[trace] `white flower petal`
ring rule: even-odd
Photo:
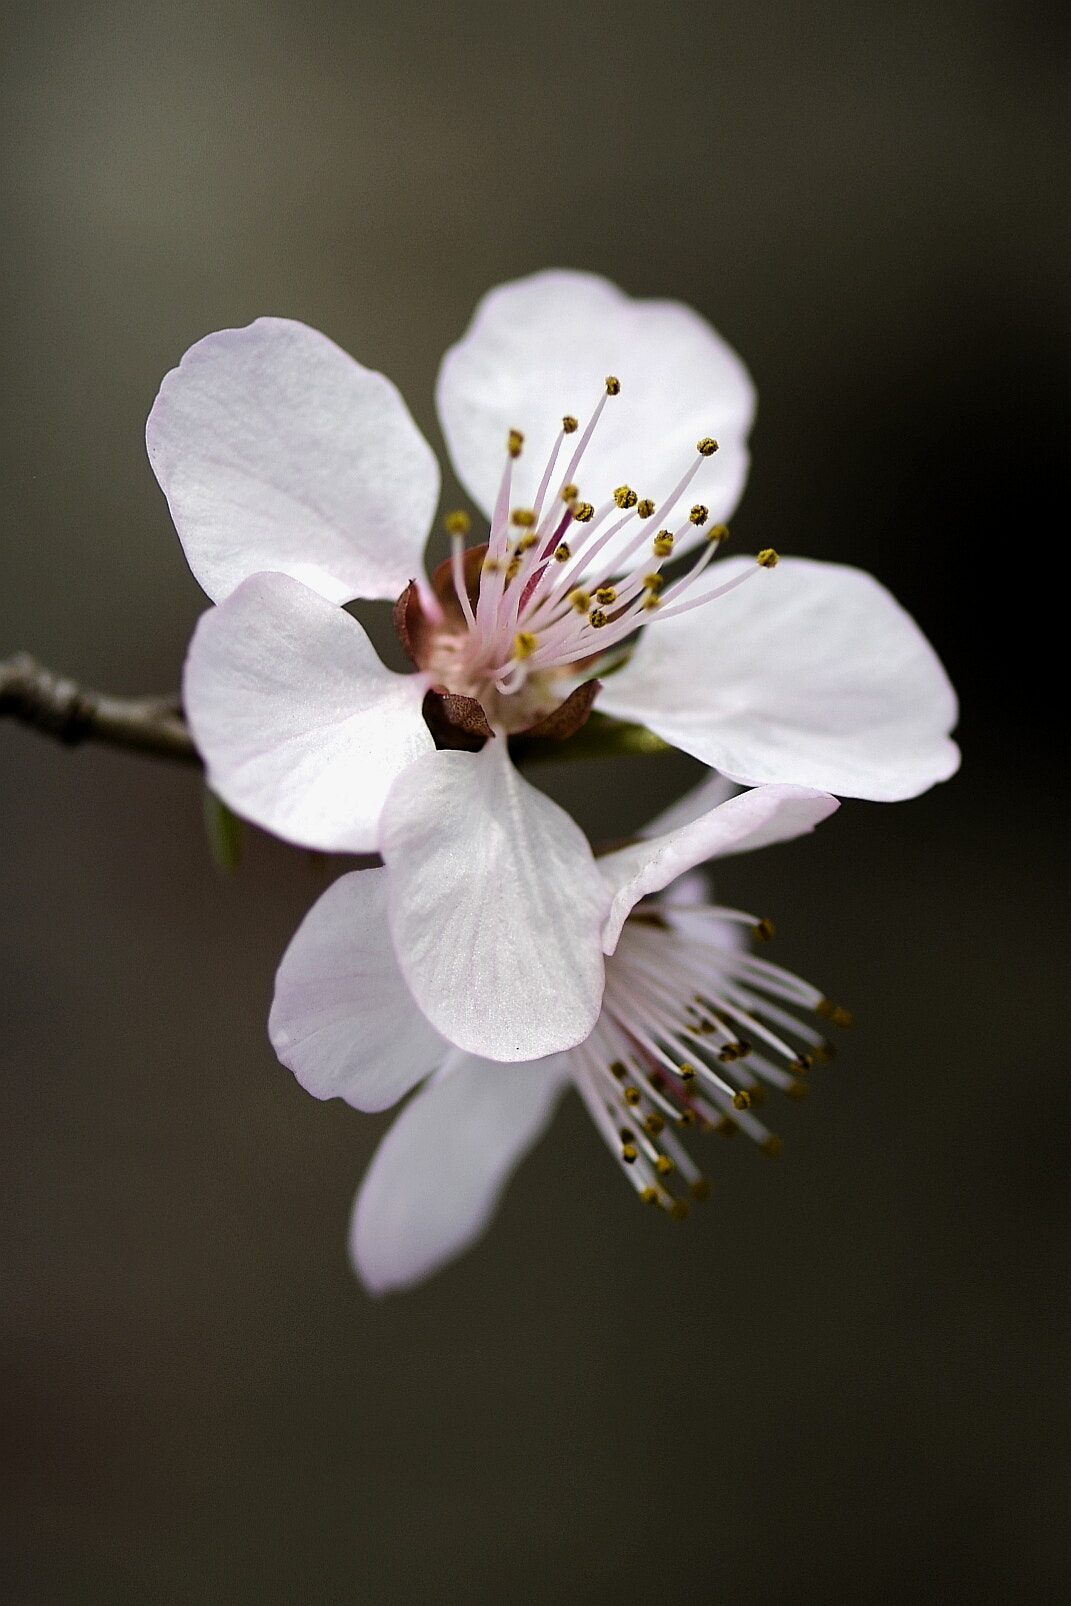
[[[796,837],[810,831],[839,806],[836,798],[819,791],[784,785],[773,785],[750,790],[719,804],[702,817],[661,836],[639,842],[599,858],[598,866],[614,897],[602,932],[605,952],[612,955],[629,912],[641,897],[659,891],[690,869],[713,858],[737,854]]]
[[[387,920],[388,871],[372,868],[343,875],[316,901],[293,937],[278,969],[268,1031],[277,1055],[304,1088],[321,1100],[339,1096],[360,1110],[382,1110],[395,1102],[440,1064],[448,1047],[416,1007],[395,961]]]
[[[745,785],[787,781],[849,796],[889,802],[915,796],[955,772],[960,756],[947,734],[956,721],[956,699],[940,661],[914,621],[874,578],[854,568],[802,559],[784,559],[728,594],[676,618],[653,622],[643,633],[630,663],[606,680],[598,705],[604,713],[642,722],[666,740]],[[715,566],[719,581],[727,580],[755,560],[735,557]]]
[[[488,1225],[511,1172],[544,1131],[567,1078],[560,1058],[507,1066],[458,1054],[439,1076],[413,1097],[383,1138],[358,1193],[351,1222],[350,1241],[352,1261],[365,1284],[374,1294],[405,1287],[430,1274],[472,1245]]]
[[[583,427],[611,374],[621,380],[621,394],[609,401],[576,475],[582,497],[599,506],[622,482],[659,504],[694,459],[697,441],[709,435],[719,440],[720,450],[704,461],[685,501],[708,504],[715,522],[728,518],[740,498],[749,464],[745,441],[756,405],[752,383],[740,359],[696,311],[677,302],[632,299],[603,278],[581,272],[550,270],[500,286],[483,298],[465,335],[443,358],[436,399],[446,442],[460,480],[486,515],[491,513],[504,465],[508,430],[518,428],[525,434],[524,450],[514,467],[514,504],[530,503],[565,414],[576,415]],[[567,441],[558,464],[563,475],[574,436]]]
[[[574,1045],[587,1036],[598,1017],[604,981],[599,935],[609,898],[585,837],[566,812],[523,779],[510,761],[504,737],[498,736],[477,753],[439,751],[411,765],[392,787],[381,820],[380,850],[391,873],[390,922],[400,967],[421,1009],[441,1032],[460,1048],[498,1060],[536,1059]]]
[[[164,380],[145,430],[150,463],[165,494],[191,570],[210,597],[220,601],[251,573],[269,570],[288,573],[332,600],[395,598],[420,571],[421,554],[439,494],[439,467],[394,385],[382,375],[362,367],[322,334],[290,319],[262,318],[247,327],[213,333],[193,346]]]
[[[422,675],[398,675],[383,667],[361,626],[347,613],[298,582],[281,574],[260,574],[244,582],[226,601],[201,616],[191,641],[184,674],[183,699],[191,730],[205,760],[209,785],[235,811],[290,842],[327,851],[371,851],[376,848],[379,813],[393,780],[410,762],[434,747],[420,710],[427,683]]]

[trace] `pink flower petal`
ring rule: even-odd
[[[321,1099],[340,1097],[361,1110],[380,1110],[394,1103],[440,1064],[448,1046],[418,1010],[395,962],[387,920],[387,870],[371,869],[344,874],[317,900],[292,938],[278,970],[268,1032],[278,1057],[310,1093]]]
[[[421,554],[439,495],[439,467],[394,385],[382,375],[364,368],[323,335],[291,319],[262,318],[247,327],[213,333],[194,345],[164,380],[145,430],[150,463],[166,496],[191,569],[210,597],[220,601],[251,573],[270,570],[289,574],[335,602],[357,597],[394,599],[420,570]]]
[[[284,574],[260,574],[245,581],[225,602],[200,617],[187,655],[183,691],[186,714],[206,764],[209,784],[233,810],[290,842],[327,851],[375,851],[380,811],[393,780],[414,760],[434,747],[421,713],[426,677],[394,674],[382,665],[361,626],[341,609]]]
[[[410,1101],[382,1140],[356,1199],[350,1233],[351,1257],[368,1290],[378,1294],[417,1282],[469,1248],[488,1226],[511,1172],[544,1131],[567,1077],[558,1057],[531,1064],[504,1065],[456,1054],[444,1071]]]
[[[651,622],[628,665],[605,681],[599,707],[603,712],[646,724],[661,737],[746,786],[784,781],[849,796],[889,802],[915,796],[956,771],[960,755],[948,735],[956,720],[956,698],[936,654],[913,620],[874,578],[854,568],[802,559],[786,559],[730,593],[676,618]],[[716,564],[717,581],[726,581],[754,559],[732,558]]]
[[[391,873],[390,922],[400,967],[421,1009],[444,1035],[462,1049],[504,1062],[538,1058],[576,1044],[588,1035],[598,1015],[604,981],[599,934],[609,898],[585,837],[566,812],[524,780],[510,761],[504,738],[498,736],[477,753],[443,750],[416,761],[396,780],[383,811],[380,849]]]
[[[508,432],[515,427],[525,434],[524,452],[514,465],[513,504],[530,504],[565,414],[577,415],[582,429],[611,374],[621,381],[621,393],[609,402],[575,476],[583,498],[599,506],[624,482],[656,502],[660,519],[671,511],[660,504],[695,458],[697,441],[712,435],[721,449],[703,463],[684,503],[703,501],[715,522],[729,517],[742,493],[748,465],[746,438],[754,413],[754,389],[741,360],[697,312],[677,302],[631,299],[609,281],[587,273],[551,269],[498,287],[483,298],[465,335],[444,356],[437,389],[439,415],[454,467],[473,500],[490,516],[503,470]],[[576,435],[569,437],[558,463],[560,485]],[[603,556],[612,571],[611,546]]]
[[[641,898],[662,889],[700,863],[794,838],[811,830],[839,806],[836,798],[822,792],[791,786],[771,785],[744,792],[712,808],[708,813],[664,835],[646,839],[599,858],[598,866],[612,892],[612,903],[602,932],[605,953],[613,954],[628,913]]]

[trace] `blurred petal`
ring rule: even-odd
[[[714,436],[721,449],[703,463],[687,497],[708,504],[715,522],[728,518],[740,497],[749,465],[745,442],[756,405],[752,383],[740,359],[695,310],[677,302],[632,299],[603,278],[584,273],[552,269],[500,286],[481,299],[467,333],[444,355],[436,397],[445,438],[458,477],[489,517],[503,472],[508,432],[515,427],[525,433],[524,451],[514,466],[514,504],[530,504],[565,414],[577,415],[583,427],[611,374],[621,381],[621,394],[609,402],[576,475],[582,496],[598,506],[624,481],[659,505],[694,458],[697,441]],[[569,458],[565,449],[559,463],[563,474]]]
[[[211,598],[221,601],[248,575],[267,570],[286,572],[332,600],[396,598],[420,569],[422,550],[439,495],[439,467],[394,385],[382,375],[362,367],[322,334],[290,319],[262,318],[247,327],[213,333],[193,346],[164,380],[147,422],[146,439],[151,464],[168,501],[191,570]]]
[[[327,851],[371,851],[376,848],[379,813],[394,778],[414,759],[434,748],[420,710],[427,683],[422,675],[398,675],[383,667],[361,626],[350,615],[295,580],[279,574],[262,574],[245,581],[228,599],[199,619],[187,656],[183,692],[186,715],[205,762],[209,785],[233,810],[290,842]]]
[[[773,785],[742,793],[711,809],[707,814],[665,835],[636,843],[599,858],[598,866],[614,896],[603,932],[603,947],[608,954],[614,952],[623,924],[633,906],[644,896],[660,890],[688,870],[710,859],[748,851],[805,834],[840,806],[836,798],[825,793],[797,787]]]
[[[489,1224],[509,1175],[544,1130],[567,1078],[560,1058],[507,1066],[461,1055],[411,1100],[390,1128],[374,1156],[355,1203],[350,1232],[351,1257],[368,1290],[378,1294],[416,1282],[471,1246]]]
[[[387,870],[370,869],[342,875],[317,901],[295,933],[278,969],[268,1032],[280,1061],[291,1069],[301,1085],[318,1098],[340,1097],[361,1110],[380,1110],[392,1104],[439,1065],[449,1049],[416,1007],[395,961],[387,920]]]
[[[691,823],[737,794],[739,786],[715,771],[645,825],[637,835],[646,839],[663,835]]]
[[[668,741],[745,785],[786,781],[848,796],[890,801],[913,797],[956,771],[959,751],[947,734],[956,721],[956,699],[940,661],[912,618],[874,578],[854,568],[802,559],[783,559],[779,565],[705,606],[646,628],[628,665],[605,681],[599,709],[623,719],[640,721]],[[755,560],[737,557],[716,565],[721,582]]]
[[[504,737],[497,737],[477,753],[439,751],[413,763],[393,786],[382,815],[380,850],[391,873],[390,922],[400,967],[421,1009],[448,1039],[466,1051],[505,1061],[533,1059],[573,1046],[588,1035],[598,1015],[604,981],[599,933],[609,898],[585,837],[566,812],[522,778],[510,760]]]

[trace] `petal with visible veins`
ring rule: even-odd
[[[698,439],[715,436],[721,448],[704,463],[688,496],[709,505],[714,522],[729,518],[742,492],[749,463],[746,440],[755,409],[754,389],[744,364],[699,313],[679,302],[632,299],[612,283],[589,273],[553,269],[499,286],[482,298],[467,332],[443,359],[436,393],[439,415],[455,471],[477,504],[490,516],[503,470],[507,433],[516,427],[525,435],[524,452],[514,465],[513,502],[529,505],[565,414],[579,415],[582,427],[611,374],[621,381],[621,394],[608,403],[576,475],[583,497],[599,506],[623,480],[655,500],[660,518],[670,516],[658,499],[668,495],[694,455]],[[559,463],[563,475],[575,437],[568,438]],[[612,571],[612,546],[602,555],[601,566]]]
[[[416,572],[439,494],[439,466],[394,385],[381,374],[364,368],[321,333],[293,320],[262,317],[249,326],[211,334],[195,344],[164,380],[146,425],[146,446],[192,571],[209,596],[219,602],[254,572],[277,571],[292,575],[331,600],[396,598]]]
[[[913,619],[874,578],[855,568],[804,559],[782,559],[779,564],[709,604],[646,628],[629,663],[605,682],[599,709],[620,719],[640,721],[667,741],[746,786],[784,782],[881,802],[914,797],[957,769],[959,751],[948,735],[956,721],[956,698],[941,663]],[[718,581],[727,581],[755,560],[732,558],[717,564]]]
[[[404,768],[435,745],[420,712],[428,681],[421,674],[399,675],[383,667],[362,627],[347,613],[287,575],[259,574],[242,583],[230,597],[200,618],[187,655],[183,686],[184,707],[194,737],[205,761],[209,786],[238,814],[297,845],[328,851],[370,852],[377,847],[379,813],[392,782]]]
[[[528,783],[511,763],[504,737],[498,735],[479,752],[441,751],[417,760],[394,783],[383,811],[380,850],[391,873],[390,922],[400,967],[420,1007],[445,1037],[466,1051],[505,1061],[533,1059],[573,1046],[587,1036],[597,1019],[604,982],[599,935],[609,899],[586,838],[565,811]]]

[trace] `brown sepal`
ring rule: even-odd
[[[452,693],[429,690],[425,696],[422,707],[424,719],[438,747],[478,752],[488,739],[494,736],[481,703],[475,698]]]
[[[463,617],[454,584],[452,560],[448,558],[439,564],[431,577],[432,589],[447,614],[452,614],[459,619]],[[464,579],[470,603],[474,611],[479,595],[484,560],[487,552],[487,542],[465,550],[462,557]]]
[[[523,732],[525,737],[550,739],[560,741],[568,739],[586,723],[596,696],[601,689],[601,681],[590,680],[575,688],[568,698],[541,721]]]
[[[415,580],[411,580],[393,606],[393,622],[396,633],[410,660],[419,668],[425,660],[430,642],[431,628],[421,602],[419,588]]]

